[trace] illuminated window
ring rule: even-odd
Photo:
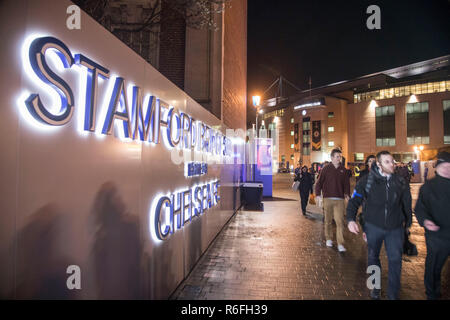
[[[407,122],[407,144],[411,145],[416,144],[429,144],[429,109],[428,102],[420,102],[416,103],[410,103],[406,104]]]
[[[334,118],[334,112],[328,112],[328,118]]]
[[[405,95],[407,96],[411,94],[411,91],[410,86],[405,86],[404,89]]]
[[[375,108],[376,124],[376,146],[395,146],[395,106],[383,106]]]
[[[309,121],[304,121],[303,124],[303,130],[310,130],[310,126],[311,122]]]
[[[291,136],[294,136],[294,131],[291,131]]]
[[[333,126],[329,126],[328,128],[328,132],[334,132],[334,127]]]
[[[364,161],[364,154],[362,153],[355,153],[354,156],[355,162],[362,161]]]
[[[294,149],[294,144],[291,144],[291,149]]]
[[[450,144],[450,100],[444,100],[443,103],[444,123],[444,144]]]
[[[304,145],[302,149],[302,154],[305,155],[310,155],[310,149],[309,145]]]
[[[294,123],[294,118],[291,118],[291,123]]]
[[[328,146],[330,147],[334,147],[334,141],[328,141]]]

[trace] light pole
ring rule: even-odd
[[[260,101],[261,97],[257,95],[253,96],[252,95],[253,104],[256,109],[256,138],[258,135],[258,114],[260,111]]]

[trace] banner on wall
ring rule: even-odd
[[[312,151],[321,151],[321,121],[312,121]]]
[[[298,135],[299,129],[299,125],[297,122],[294,126],[294,143],[297,144],[298,144],[299,134]]]

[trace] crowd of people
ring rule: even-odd
[[[325,239],[326,247],[333,247],[333,219],[336,225],[337,248],[339,252],[346,252],[344,233],[346,226],[351,233],[362,234],[368,249],[368,266],[377,266],[381,271],[380,253],[384,241],[388,261],[388,286],[387,295],[389,299],[399,299],[402,259],[402,255],[405,251],[405,243],[409,243],[408,236],[413,212],[410,185],[411,178],[414,174],[411,164],[395,163],[392,155],[387,151],[382,151],[375,155],[369,155],[366,159],[364,169],[356,171],[356,185],[352,194],[350,192],[350,178],[353,172],[343,166],[342,152],[339,148],[331,151],[331,161],[315,167],[308,168],[299,164],[294,172],[294,181],[298,181],[302,215],[306,215],[306,208],[313,194],[323,204]],[[425,230],[427,252],[424,281],[428,299],[438,299],[440,295],[441,272],[450,253],[450,216],[448,208],[450,204],[450,152],[440,152],[434,166],[436,175],[427,181],[421,186],[414,212],[419,223]],[[369,291],[372,299],[380,299],[381,288],[375,287]]]

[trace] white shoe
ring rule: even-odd
[[[332,247],[333,245],[333,244],[332,240],[326,240],[326,246],[328,247]]]
[[[344,246],[342,245],[338,245],[338,251],[341,252],[345,252],[346,250]]]

